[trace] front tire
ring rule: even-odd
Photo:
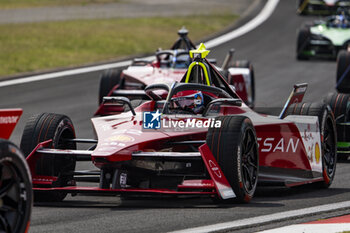
[[[350,52],[344,51],[346,50],[342,50],[338,53],[337,60],[337,70],[336,89],[341,93],[350,93]]]
[[[305,27],[304,27],[299,30],[297,38],[297,46],[296,50],[297,56],[297,60],[308,60],[309,58],[308,56],[303,53],[305,49],[307,46],[310,35],[309,29]]]
[[[257,186],[259,165],[258,148],[255,130],[250,119],[244,116],[221,116],[216,119],[222,121],[222,128],[210,128],[207,134],[206,141],[214,156],[233,190],[236,195],[235,201],[241,203],[246,203],[251,200],[255,192]]]
[[[324,100],[325,103],[328,104],[333,112],[336,123],[337,134],[337,138],[338,144],[341,143],[349,143],[350,141],[350,132],[348,132],[348,126],[343,124],[350,122],[350,94],[330,93]],[[344,148],[339,148],[340,151],[343,151],[343,153],[338,153],[338,161],[347,161],[347,159],[349,155],[349,153],[345,153],[345,152]]]
[[[22,137],[20,146],[26,157],[31,153],[38,143],[52,139],[52,143],[51,147],[57,149],[76,149],[76,145],[75,142],[69,142],[65,139],[75,139],[75,132],[72,121],[67,116],[58,114],[48,113],[41,113],[43,114],[36,115],[30,118],[25,127]],[[36,162],[36,174],[46,176],[53,176],[58,177],[57,181],[52,184],[52,187],[61,187],[69,185],[73,178],[73,175],[65,175],[73,172],[75,169],[76,160],[73,156],[51,155],[43,156]],[[34,191],[34,201],[39,202],[53,202],[62,201],[65,197],[67,193],[58,192],[42,193],[44,192]]]
[[[1,213],[0,222],[0,232],[17,232],[22,233],[27,231],[29,227],[33,198],[30,171],[22,153],[14,144],[6,140],[0,139],[0,195],[1,205],[0,209]]]
[[[122,70],[108,70],[102,74],[100,79],[99,92],[99,97],[98,101],[100,105],[101,104],[103,100],[103,97],[108,96],[109,92],[117,85],[122,85],[122,81],[121,76]]]

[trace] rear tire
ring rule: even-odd
[[[337,70],[336,89],[341,93],[350,93],[350,52],[344,51],[346,50],[342,50],[338,53],[337,60]]]
[[[76,149],[76,144],[73,142],[68,142],[64,139],[75,139],[75,131],[71,120],[67,116],[58,114],[48,113],[41,113],[43,114],[36,115],[30,118],[25,127],[22,137],[20,146],[26,157],[27,157],[40,142],[46,141],[52,139],[52,143],[51,147],[57,149]],[[51,155],[47,156],[43,156],[37,161],[35,174],[47,176],[54,176],[58,177],[57,181],[51,187],[61,187],[69,185],[69,182],[73,180],[73,175],[61,175],[64,173],[70,173],[74,171],[76,162],[75,158],[72,156],[64,156],[60,155],[58,156]],[[34,201],[39,202],[54,202],[61,201],[65,198],[66,193],[57,192],[43,193],[35,190],[34,195]]]
[[[305,49],[307,45],[310,35],[309,29],[307,27],[303,27],[298,31],[297,42],[297,47],[296,51],[297,55],[297,60],[308,60],[309,58],[307,55],[303,54],[303,52]]]
[[[1,205],[0,232],[16,232],[25,233],[29,226],[33,200],[32,187],[29,168],[21,151],[12,143],[6,140],[0,139],[0,187]]]
[[[348,94],[330,93],[324,100],[325,103],[328,104],[333,112],[336,123],[337,133],[337,141],[340,142],[350,142],[350,132],[347,131],[347,126],[342,125],[340,124],[350,122],[350,95]],[[347,161],[347,159],[350,154],[350,153],[339,153],[338,156],[338,161]]]
[[[337,146],[336,127],[335,123],[334,116],[329,106],[323,103],[299,103],[295,104],[292,104],[287,111],[286,115],[297,115],[318,116],[320,128],[321,138],[322,161],[323,181],[319,184],[324,188],[328,188],[331,184],[334,178],[335,174],[337,158]]]
[[[241,68],[248,68],[250,71],[250,76],[251,80],[250,85],[250,91],[248,91],[248,94],[250,95],[251,99],[252,100],[246,103],[250,108],[254,108],[255,102],[255,79],[254,68],[252,64],[249,61],[245,60],[239,60],[235,62],[234,62],[232,66],[232,67]]]
[[[108,70],[102,74],[100,79],[99,94],[99,104],[101,104],[103,99],[103,97],[108,96],[109,92],[118,84],[120,85],[122,84],[121,81],[122,81],[121,76],[122,70]]]
[[[246,203],[251,200],[255,192],[257,186],[259,161],[258,152],[258,148],[255,130],[250,119],[244,116],[221,116],[216,119],[222,121],[222,128],[210,128],[207,134],[206,141],[214,156],[233,190],[236,195],[235,201],[241,203]]]

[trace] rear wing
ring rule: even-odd
[[[281,119],[285,116],[286,111],[288,110],[289,106],[295,103],[299,103],[302,101],[307,89],[308,84],[307,83],[303,83],[301,84],[295,84],[292,91],[285,104],[279,116],[280,120]]]
[[[22,109],[0,109],[0,138],[9,139],[19,119],[22,114]]]

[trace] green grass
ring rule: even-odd
[[[35,7],[48,6],[57,6],[76,5],[84,5],[96,3],[110,3],[119,2],[119,0],[0,0],[0,8],[4,9],[13,8]]]
[[[189,31],[189,36],[193,41],[197,41],[202,38],[210,34],[221,30],[232,23],[238,16],[224,15],[200,16],[194,16],[178,18],[158,18],[118,19],[96,20],[79,20],[60,22],[22,24],[0,25],[0,76],[6,76],[18,73],[56,68],[61,67],[67,67],[102,61],[138,54],[153,53],[157,48],[161,47],[165,49],[169,48],[177,38],[177,30],[185,25]]]

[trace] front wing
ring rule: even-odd
[[[41,156],[60,155],[70,155],[82,158],[86,158],[87,156],[91,155],[92,151],[67,150],[47,149],[51,142],[51,140],[40,143],[27,158],[28,163],[33,177],[33,190],[37,191],[75,193],[89,193],[102,194],[102,193],[114,195],[121,194],[134,194],[143,195],[148,194],[157,195],[202,195],[211,196],[216,195],[223,199],[235,198],[235,194],[214,157],[206,143],[199,147],[199,152],[196,156],[201,157],[211,178],[212,179],[190,180],[186,180],[179,184],[176,190],[170,189],[153,189],[131,188],[124,188],[118,189],[108,188],[75,186],[73,181],[72,186],[58,187],[53,187],[58,178],[59,177],[37,175],[35,171],[36,163]]]

